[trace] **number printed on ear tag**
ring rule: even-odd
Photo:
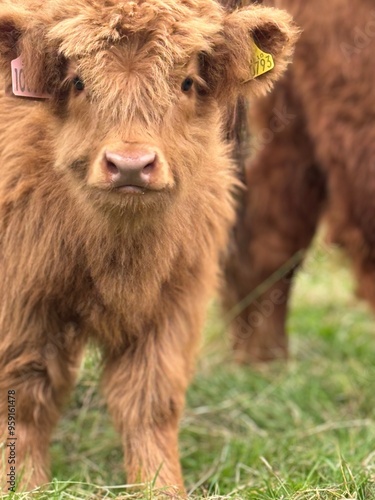
[[[274,61],[272,55],[264,52],[254,43],[253,45],[254,49],[254,58],[251,65],[251,72],[252,78],[256,78],[272,70],[275,66]]]
[[[15,96],[27,97],[45,99],[52,97],[48,94],[42,93],[35,90],[29,88],[23,67],[22,57],[21,56],[11,61],[12,81],[12,91]]]

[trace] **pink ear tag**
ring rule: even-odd
[[[52,97],[48,94],[35,91],[29,88],[23,67],[22,57],[21,56],[11,61],[12,75],[12,91],[15,96],[36,98],[45,99]]]

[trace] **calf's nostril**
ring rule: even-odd
[[[155,167],[155,161],[153,161],[149,163],[143,168],[143,173],[147,173],[146,174],[151,172]]]
[[[112,162],[108,160],[107,159],[106,164],[107,170],[112,174],[118,174],[119,172],[119,170],[117,166]]]

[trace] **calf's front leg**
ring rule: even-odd
[[[45,332],[38,322],[34,325],[30,322],[28,331],[18,332],[6,327],[0,332],[4,335],[0,339],[0,497],[2,492],[29,490],[50,481],[49,446],[52,431],[59,418],[62,406],[74,384],[80,361],[84,343],[72,328],[61,327],[60,331],[54,323],[49,323]]]
[[[180,492],[184,492],[178,449],[178,425],[181,412],[183,408],[193,352],[192,347],[183,342],[184,334],[165,331],[160,333],[150,332],[127,348],[119,357],[107,357],[103,382],[110,412],[121,435],[125,453],[125,466],[128,484],[139,482],[153,482],[156,487],[171,487]]]

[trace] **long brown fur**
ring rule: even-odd
[[[236,231],[237,239],[227,266],[227,287],[225,298],[229,310],[248,295],[251,304],[244,302],[242,309],[232,323],[235,350],[239,361],[250,362],[287,356],[288,351],[285,327],[289,294],[293,275],[312,239],[319,221],[324,213],[332,240],[343,246],[352,260],[359,283],[359,293],[375,306],[375,233],[374,229],[375,199],[375,178],[373,174],[375,133],[374,120],[375,112],[373,54],[375,30],[375,12],[372,2],[341,0],[301,2],[297,0],[270,0],[262,4],[287,9],[302,28],[302,36],[298,41],[293,64],[271,94],[255,104],[248,116],[254,140],[246,166],[246,182],[248,189],[242,215],[238,220]],[[277,275],[279,269],[286,264],[286,268]],[[267,292],[261,286],[266,282]]]
[[[30,88],[51,93],[52,98],[41,102],[1,95],[0,104],[0,298],[0,436],[7,437],[7,391],[16,390],[17,477],[23,488],[39,485],[49,480],[48,444],[63,403],[74,384],[76,371],[87,339],[93,339],[103,348],[103,389],[123,443],[128,483],[156,479],[157,486],[174,485],[183,490],[177,443],[178,425],[207,302],[218,282],[218,261],[227,244],[228,230],[234,219],[233,193],[238,184],[225,129],[228,105],[234,105],[238,97],[265,92],[287,66],[297,32],[287,14],[272,9],[250,8],[229,13],[213,0],[187,0],[117,1],[81,0],[21,1],[0,3],[0,66],[5,88],[10,88],[10,61],[21,54]],[[101,183],[98,173],[104,152],[111,144],[150,144],[161,156],[172,180],[165,190],[144,195],[119,194]],[[252,36],[260,37],[277,62],[274,72],[250,82],[249,69],[253,57]],[[195,79],[195,87],[187,96],[181,92],[181,82],[189,75]],[[8,468],[6,448],[0,466],[0,476],[4,490]],[[77,75],[85,82],[85,91],[78,93],[71,83]]]

